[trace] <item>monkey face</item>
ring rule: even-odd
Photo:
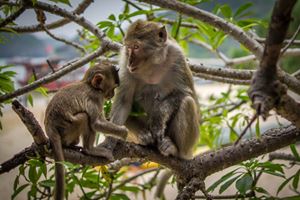
[[[148,61],[151,58],[156,55],[159,50],[165,47],[165,44],[167,40],[167,33],[165,27],[157,23],[153,22],[147,22],[139,20],[130,26],[124,39],[124,43],[126,54],[128,61],[127,69],[132,73],[137,73],[137,71],[145,65],[142,65]]]

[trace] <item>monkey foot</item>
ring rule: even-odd
[[[147,145],[152,144],[154,143],[154,139],[150,131],[145,131],[138,136],[139,138],[139,144],[143,145]]]
[[[158,143],[158,148],[162,155],[163,154],[165,156],[171,156],[169,155],[175,156],[179,153],[178,152],[177,148],[174,143],[173,143],[169,137],[165,137],[160,141]]]

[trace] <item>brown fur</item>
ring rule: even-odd
[[[45,123],[46,132],[52,145],[54,151],[55,167],[56,188],[55,189],[55,199],[60,200],[64,198],[64,168],[61,162],[64,161],[63,149],[62,146],[72,146],[78,144],[81,135],[83,139],[83,148],[84,152],[97,156],[101,156],[111,160],[113,159],[111,151],[102,147],[93,147],[96,135],[96,131],[100,131],[105,133],[112,134],[117,137],[125,139],[127,136],[127,129],[123,126],[119,126],[107,121],[102,114],[103,104],[105,100],[114,97],[114,89],[119,85],[119,78],[116,70],[114,66],[106,65],[98,65],[90,68],[86,73],[82,81],[75,83],[69,85],[57,92],[48,105],[46,110]]]
[[[168,37],[165,27],[157,23],[138,20],[129,27],[124,39],[124,47],[121,52],[120,68],[121,72],[120,74],[121,84],[117,91],[114,101],[111,114],[111,121],[120,125],[125,124],[133,134],[129,138],[135,138],[136,142],[146,145],[151,144],[156,145],[160,152],[166,156],[171,155],[186,159],[192,158],[192,150],[198,139],[199,133],[198,125],[199,121],[199,110],[191,72],[186,62],[181,49],[176,42]],[[148,117],[134,117],[130,116],[131,109],[133,104],[138,104],[146,113]],[[110,142],[107,139],[106,143]]]

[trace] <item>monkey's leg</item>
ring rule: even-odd
[[[194,145],[198,142],[199,134],[199,114],[197,111],[197,107],[195,102],[193,98],[189,96],[188,96],[183,99],[175,116],[172,121],[171,121],[169,126],[168,133],[167,133],[171,139],[172,138],[176,145],[178,149],[179,153],[179,157],[183,158],[184,159],[191,159],[192,157],[192,152]]]
[[[94,143],[96,135],[96,132],[92,131],[90,126],[89,123],[89,119],[88,115],[84,112],[80,113],[78,113],[70,116],[71,122],[71,124],[65,128],[62,140],[65,142],[63,142],[66,146],[73,147],[74,149],[74,145],[78,144],[79,142],[80,135],[82,135],[83,143],[83,147],[82,151],[85,153],[92,155],[104,157],[110,160],[112,160],[112,153],[106,149],[99,149],[99,150],[94,148]]]
[[[126,124],[126,128],[127,126],[130,131],[130,133],[128,136],[128,140],[131,142],[137,143],[143,145],[153,144],[155,140],[155,139],[148,128],[147,121],[146,117],[142,116],[138,117],[133,116],[129,116],[125,124]]]
[[[163,155],[168,156],[170,155],[177,156],[178,152],[178,151],[176,146],[170,137],[166,135],[167,124],[173,119],[171,119],[177,111],[179,106],[182,99],[182,95],[178,92],[173,92],[166,97],[162,100],[156,100],[154,104],[154,111],[151,115],[149,122],[149,126],[152,133],[152,134],[156,136],[157,144],[159,150]]]

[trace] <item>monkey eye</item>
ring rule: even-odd
[[[135,49],[139,49],[139,45],[134,45],[133,48]]]

